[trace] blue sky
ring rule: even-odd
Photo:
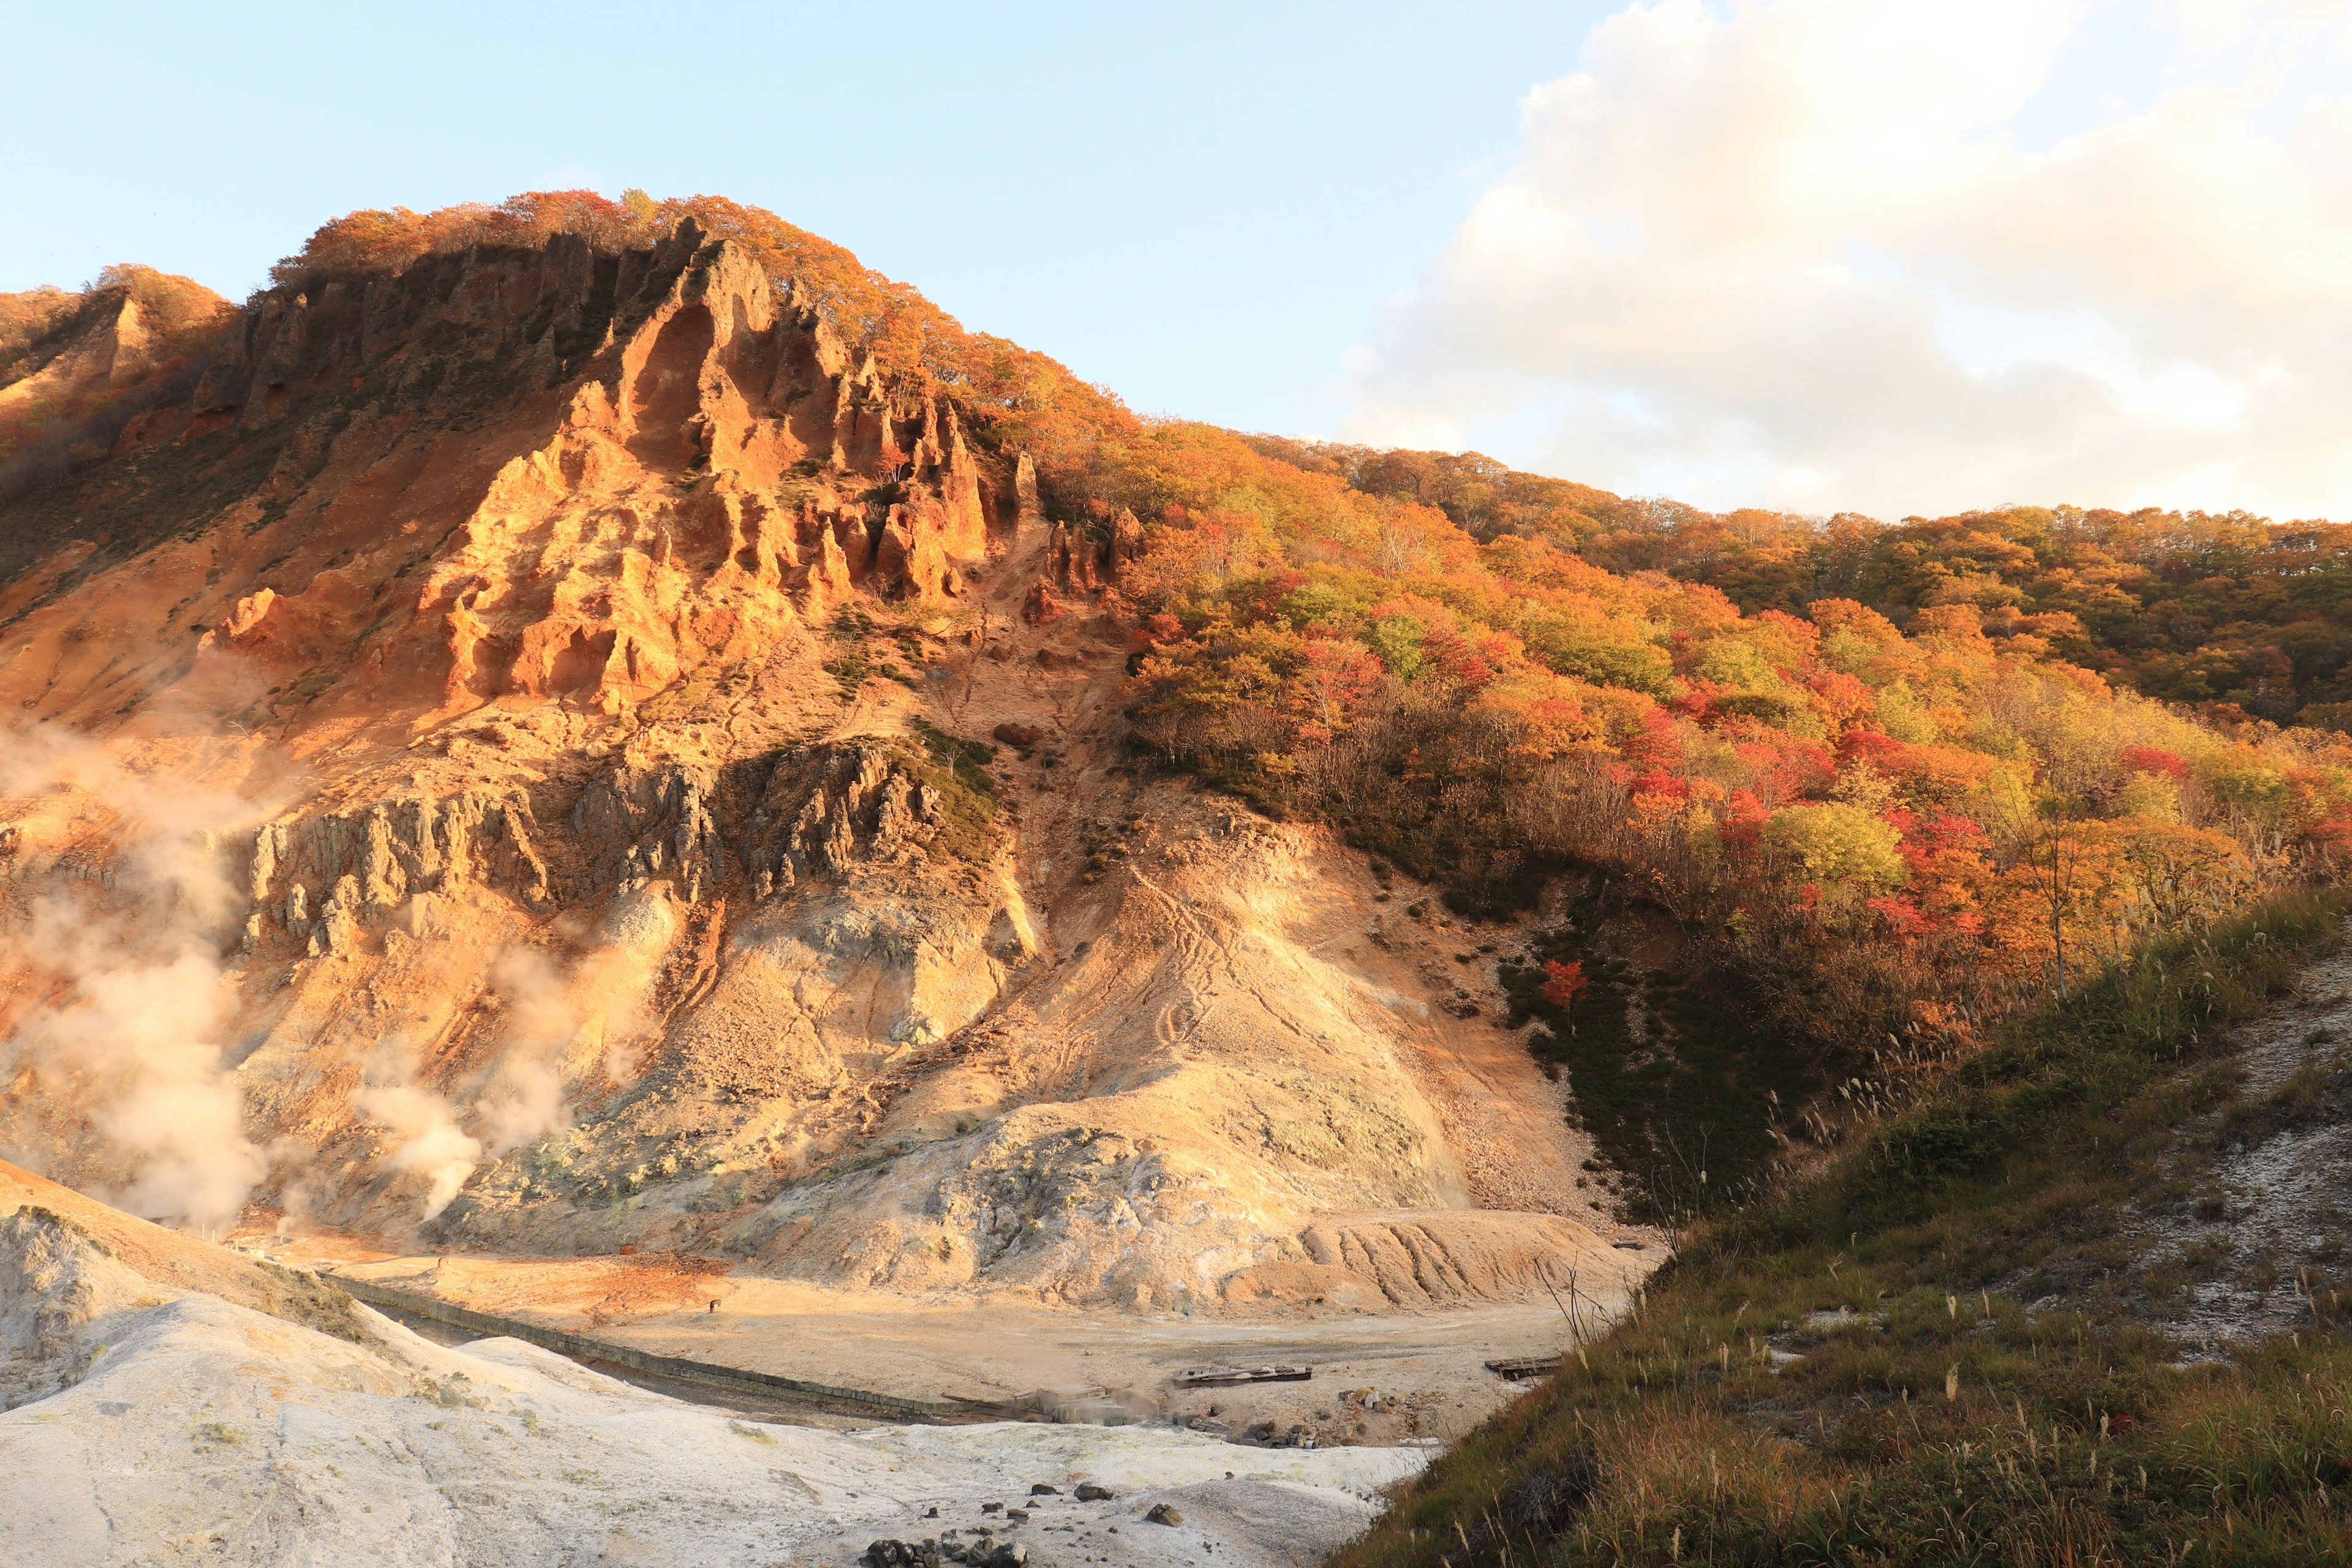
[[[183,272],[238,299],[325,217],[361,206],[431,206],[553,186],[719,194],[769,208],[919,288],[965,322],[1054,354],[1144,408],[1285,431],[1329,427],[1344,354],[1373,332],[1382,300],[1406,289],[1517,145],[1520,98],[1569,66],[1600,6],[1497,0],[1429,5],[39,5],[12,3],[0,22],[0,57],[48,67],[10,72],[11,119],[36,155],[0,162],[0,289],[81,282],[118,259]]]
[[[1450,3],[786,5],[40,5],[0,0],[15,157],[0,163],[0,289],[81,282],[110,261],[146,261],[240,297],[321,220],[362,205],[430,206],[560,186],[719,194],[772,209],[918,287],[968,324],[1050,353],[1138,406],[1246,428],[1490,452],[1520,467],[1702,504],[1899,515],[2021,502],[2256,509],[2280,517],[2352,516],[2352,0],[1454,0]]]

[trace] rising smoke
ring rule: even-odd
[[[429,1221],[444,1210],[480,1166],[572,1124],[574,1108],[566,1086],[568,1075],[625,1082],[635,1069],[635,1035],[643,1026],[642,995],[652,976],[652,963],[629,947],[597,946],[567,972],[540,949],[514,944],[500,951],[489,967],[489,994],[501,1020],[494,1063],[470,1089],[451,1099],[423,1086],[402,1042],[391,1042],[373,1058],[354,1107],[397,1140],[388,1160],[395,1168],[422,1174],[427,1183],[421,1218]]]
[[[244,1132],[239,1090],[222,1057],[230,999],[222,956],[243,902],[226,871],[225,849],[261,821],[268,808],[238,796],[123,766],[86,738],[44,724],[0,737],[0,796],[16,797],[8,854],[0,873],[0,972],[17,996],[39,996],[0,1034],[0,1083],[30,1072],[40,1087],[53,1148],[16,1152],[45,1166],[69,1150],[77,1174],[126,1208],[150,1217],[213,1226],[233,1220],[267,1168],[262,1152]]]
[[[545,956],[529,948],[507,948],[492,962],[491,994],[501,1005],[503,1048],[469,1107],[474,1133],[461,1126],[457,1108],[449,1098],[423,1086],[404,1040],[388,1040],[371,1061],[354,1105],[359,1113],[383,1125],[396,1142],[388,1161],[395,1169],[421,1173],[427,1183],[421,1218],[428,1222],[444,1211],[479,1166],[569,1123],[569,1112],[561,1070],[564,1052],[578,1030],[578,1014],[568,997],[562,975]]]
[[[0,1152],[152,1218],[205,1226],[230,1224],[273,1168],[296,1178],[281,1201],[299,1205],[320,1172],[294,1175],[308,1152],[291,1142],[265,1152],[247,1128],[229,1038],[241,976],[232,958],[248,900],[239,879],[255,830],[281,805],[205,787],[168,771],[127,765],[97,743],[55,725],[0,734],[0,1089],[30,1086],[38,1091],[0,1105]],[[529,945],[504,948],[488,965],[485,1003],[498,1022],[488,1067],[445,1093],[425,1081],[412,1042],[400,1035],[379,1041],[365,1063],[351,1107],[383,1133],[385,1164],[423,1181],[422,1219],[438,1216],[481,1166],[572,1123],[571,1082],[622,1083],[635,1075],[645,995],[674,928],[666,905],[655,899],[569,965]]]
[[[397,1044],[390,1044],[378,1058],[393,1057],[382,1066],[371,1063],[370,1079],[384,1074],[391,1081],[368,1081],[354,1097],[354,1109],[362,1116],[383,1124],[398,1142],[387,1162],[396,1170],[422,1173],[427,1185],[423,1218],[430,1221],[448,1205],[480,1163],[484,1145],[459,1127],[447,1100],[415,1083],[406,1064],[397,1062]]]

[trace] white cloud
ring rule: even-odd
[[[1516,462],[1629,491],[1673,493],[1704,504],[1937,512],[2010,500],[2252,508],[2288,516],[2352,513],[2352,0],[2176,0],[2170,4],[1986,0],[1962,8],[1854,0],[1764,0],[1734,7],[1656,0],[1610,16],[1587,39],[1583,69],[1529,95],[1517,164],[1486,191],[1416,293],[1392,309],[1382,340],[1350,363],[1356,437],[1406,445],[1491,446]],[[2040,147],[2021,130],[2118,26],[2149,41],[2143,79],[2075,134]]]

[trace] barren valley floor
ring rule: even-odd
[[[1570,1338],[1562,1306],[1546,1299],[1415,1311],[1308,1304],[1218,1316],[1040,1307],[1032,1303],[954,1299],[933,1302],[765,1279],[697,1274],[635,1258],[538,1259],[464,1255],[389,1257],[323,1237],[292,1243],[254,1236],[236,1245],[289,1266],[340,1274],[482,1311],[656,1353],[910,1399],[1041,1404],[1046,1408],[1118,1406],[1138,1421],[1174,1421],[1243,1436],[1255,1428],[1294,1441],[1297,1427],[1318,1446],[1453,1439],[1518,1392],[1485,1363],[1559,1353]],[[1587,1266],[1571,1291],[1563,1268],[1559,1293],[1587,1337],[1601,1332],[1664,1252],[1654,1238],[1601,1279]],[[1304,1363],[1314,1373],[1307,1382],[1185,1389],[1171,1381],[1187,1368]]]

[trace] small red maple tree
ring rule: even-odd
[[[1570,1006],[1574,1000],[1590,984],[1580,960],[1563,963],[1549,960],[1545,966],[1546,980],[1541,992],[1547,1001],[1564,1009]]]

